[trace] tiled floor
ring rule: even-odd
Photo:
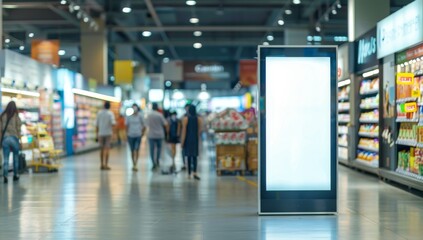
[[[175,175],[163,175],[151,172],[145,153],[141,162],[141,171],[137,173],[130,171],[131,166],[125,148],[112,150],[112,172],[100,172],[98,168],[98,152],[91,153],[66,159],[60,173],[26,175],[22,177],[20,183],[0,184],[0,239],[149,239],[218,240],[223,239],[238,240],[259,239],[268,240],[291,239],[423,239],[423,199],[381,182],[374,178],[340,167],[339,181],[340,187],[340,215],[333,216],[258,217],[256,213],[257,209],[257,188],[235,177],[216,177],[207,158],[202,159],[200,166],[202,181],[188,180],[184,174]]]

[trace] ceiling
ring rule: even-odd
[[[104,17],[106,21],[108,31],[109,55],[109,64],[111,68],[117,53],[116,46],[123,45],[132,46],[134,60],[141,61],[150,66],[150,71],[157,71],[164,58],[189,60],[193,59],[233,61],[256,57],[256,45],[264,43],[267,35],[271,35],[275,38],[269,44],[284,44],[285,29],[304,29],[309,35],[322,37],[322,44],[342,44],[334,41],[334,36],[347,36],[347,5],[348,0],[339,0],[340,8],[336,7],[338,2],[334,0],[301,0],[301,4],[296,5],[290,0],[197,0],[196,6],[187,6],[185,0],[73,0],[91,18]],[[5,47],[29,55],[31,38],[27,35],[34,32],[34,38],[53,39],[59,39],[61,43],[61,48],[67,51],[61,58],[61,62],[67,67],[79,72],[80,40],[80,29],[84,16],[78,20],[77,11],[70,12],[69,0],[63,6],[60,0],[33,1],[29,0],[3,0],[3,17],[4,37],[11,40]],[[411,0],[391,0],[391,10],[394,11],[411,2]],[[132,11],[128,13],[123,13],[122,8],[130,4]],[[192,48],[195,42],[202,42],[202,49]],[[152,35],[148,37],[142,37],[142,31],[151,31]],[[197,17],[200,23],[194,24],[190,23],[191,17]],[[193,31],[201,31],[202,35],[198,38],[193,35]],[[319,22],[321,26],[321,32],[316,32],[316,26]],[[279,27],[278,22],[282,17],[285,24]],[[164,50],[163,56],[156,53],[160,49]],[[332,6],[336,9],[336,15],[332,14]],[[284,10],[291,10],[292,14],[286,14]]]

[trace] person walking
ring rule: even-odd
[[[9,159],[10,153],[13,152],[13,171],[14,175],[13,177],[13,181],[18,181],[19,179],[18,171],[19,165],[20,138],[21,136],[21,127],[22,123],[19,117],[18,110],[15,102],[11,100],[8,104],[6,108],[0,116],[0,125],[2,130],[1,135],[1,140],[0,140],[3,150],[3,155],[4,159],[3,164],[3,173],[4,183],[8,183]]]
[[[133,165],[132,171],[138,171],[137,164],[139,157],[139,153],[141,141],[145,131],[145,127],[144,118],[141,113],[140,110],[139,106],[137,104],[133,104],[132,107],[134,111],[134,113],[130,116],[126,118],[127,133],[128,139],[129,148],[130,148]]]
[[[181,125],[180,121],[177,117],[177,116],[176,112],[171,112],[168,121],[169,126],[168,143],[169,143],[171,147],[171,151],[172,165],[171,171],[174,172],[176,171],[175,156],[176,158],[176,147],[180,140]]]
[[[188,111],[188,115],[183,118],[182,123],[182,127],[181,146],[184,150],[184,154],[187,158],[188,172],[188,178],[192,177],[197,180],[200,180],[200,178],[197,174],[197,160],[199,153],[199,144],[201,132],[202,120],[197,115],[196,107],[194,105],[190,105]]]
[[[110,102],[106,101],[104,105],[104,109],[100,110],[97,115],[96,123],[97,127],[96,131],[97,135],[97,139],[100,145],[100,157],[101,163],[100,170],[111,170],[108,164],[109,162],[109,153],[111,146],[111,142],[113,131],[113,126],[116,125],[116,121],[114,115],[110,110]]]
[[[146,123],[148,130],[148,136],[150,152],[150,156],[153,164],[153,171],[158,168],[160,164],[160,157],[162,149],[162,143],[165,136],[165,131],[168,131],[168,126],[167,122],[164,117],[159,111],[158,104],[153,102],[152,107],[152,112],[147,116]]]
[[[120,145],[125,141],[126,137],[125,130],[126,132],[127,126],[126,127],[125,124],[126,118],[122,115],[124,114],[120,114],[117,120],[117,124],[116,127],[117,131],[118,145]]]

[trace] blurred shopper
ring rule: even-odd
[[[183,165],[182,170],[185,171],[186,169],[187,161],[186,157],[184,153],[184,149],[182,147],[182,155]],[[189,103],[187,103],[184,108],[185,112],[185,116],[184,114],[185,117],[188,116],[189,107],[192,105]]]
[[[197,115],[196,107],[193,105],[189,105],[188,115],[183,118],[182,124],[181,146],[184,150],[184,154],[187,158],[188,166],[188,178],[194,177],[195,180],[200,180],[200,178],[197,174],[197,163],[199,152],[199,144],[201,132],[202,120]]]
[[[19,117],[18,110],[15,102],[11,100],[8,104],[6,108],[0,116],[0,125],[2,130],[1,135],[1,143],[3,150],[3,154],[4,158],[3,163],[3,171],[4,183],[8,183],[9,158],[11,151],[13,155],[13,171],[14,175],[13,177],[13,181],[18,181],[19,179],[18,171],[19,165],[20,138],[21,126],[21,121]]]
[[[124,142],[126,138],[126,134],[125,117],[124,118],[123,114],[120,114],[117,120],[117,124],[116,126],[117,130],[118,144],[120,145]]]
[[[97,129],[97,139],[99,142],[101,150],[100,149],[101,170],[109,170],[111,169],[108,164],[109,162],[109,153],[111,146],[111,142],[113,131],[113,127],[116,123],[114,115],[110,110],[110,102],[105,102],[104,109],[100,110],[97,115],[96,123]]]
[[[133,166],[132,170],[134,171],[138,171],[137,164],[139,157],[139,152],[142,139],[143,135],[144,135],[145,129],[144,117],[143,117],[141,112],[139,111],[141,110],[137,104],[133,104],[132,108],[133,108],[134,112],[131,116],[127,117],[126,122],[128,139],[129,147],[131,151],[132,163],[133,161]]]
[[[150,155],[153,165],[153,170],[160,166],[160,156],[162,149],[162,143],[165,137],[165,129],[169,128],[167,122],[162,114],[158,112],[159,108],[157,103],[153,103],[152,108],[153,111],[147,116],[146,123],[148,130],[148,137],[149,141]]]
[[[177,117],[177,113],[175,112],[171,112],[169,118],[168,122],[169,126],[168,143],[170,144],[171,148],[172,167],[171,170],[172,172],[176,171],[175,161],[176,153],[176,147],[179,142],[180,142],[181,124],[180,120]]]

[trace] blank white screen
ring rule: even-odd
[[[266,191],[285,191],[296,190],[300,191],[317,190],[331,190],[330,166],[331,162],[330,147],[331,138],[330,99],[330,57],[266,57]]]

